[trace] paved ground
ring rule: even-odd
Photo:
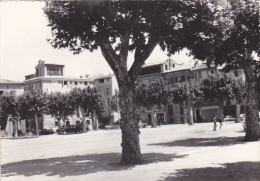
[[[213,123],[208,123],[196,124],[192,126],[184,125],[165,125],[155,128],[143,128],[140,135],[142,152],[145,162],[144,164],[132,166],[125,166],[119,165],[121,150],[121,130],[106,130],[92,131],[86,134],[56,135],[48,135],[37,138],[11,139],[1,139],[2,152],[1,156],[2,174],[2,181],[64,181],[79,181],[84,180],[97,181],[101,180],[126,181],[136,181],[140,180],[157,181],[199,181],[203,180],[208,181],[216,180],[229,181],[255,181],[260,180],[260,142],[243,142],[242,123],[237,123],[225,122],[222,130],[212,131]]]

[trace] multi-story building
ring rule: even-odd
[[[159,79],[161,78],[167,81],[168,83],[173,85],[177,83],[186,81],[190,79],[191,74],[190,69],[193,67],[194,63],[190,61],[188,61],[184,64],[185,63],[178,63],[175,61],[169,58],[169,59],[150,64],[144,65],[141,70],[138,79],[138,81],[147,81]],[[141,107],[139,110],[139,115],[140,119],[145,121],[149,124],[151,124],[152,116],[158,117],[156,118],[159,119],[161,123],[178,123],[183,122],[184,117],[183,110],[184,112],[183,107],[178,104],[174,104],[170,101],[166,106],[162,106],[161,108],[157,110],[155,114],[154,114],[152,110],[150,110],[147,108]]]
[[[90,80],[90,78],[79,77],[79,78],[65,76],[64,73],[64,65],[51,64],[47,64],[43,61],[40,60],[38,64],[35,68],[36,70],[35,74],[31,74],[26,76],[25,77],[24,85],[25,83],[24,89],[25,91],[29,91],[33,89],[40,89],[46,92],[67,92],[71,90],[76,87],[84,88],[85,87],[89,85],[89,86],[93,86],[93,81]]]
[[[194,112],[194,117],[196,121],[200,121],[202,118],[204,122],[208,122],[212,120],[214,115],[218,113],[218,109],[219,109],[218,105],[215,104],[209,101],[203,101],[202,103],[198,104],[195,105]],[[199,81],[211,74],[215,73],[217,69],[213,64],[209,67],[206,63],[202,63],[200,64],[195,64],[195,65],[191,70],[193,76],[193,80]],[[236,103],[236,100],[232,100],[228,99],[229,100],[226,100],[223,106],[223,109],[224,115],[230,115],[234,117],[236,116],[236,111],[241,110],[241,112],[245,112],[244,109],[244,102],[240,105]],[[229,71],[230,74],[234,74],[234,76],[239,77],[241,77],[244,81],[245,79],[244,74],[244,70],[240,68],[236,69],[233,69]],[[218,71],[222,71],[221,67]]]
[[[36,73],[25,76],[24,87],[24,91],[30,91],[33,89],[39,89],[41,90],[49,93],[54,92],[60,92],[64,93],[69,91],[76,87],[81,88],[83,88],[89,86],[93,86],[94,81],[93,78],[84,77],[80,77],[78,78],[65,76],[64,71],[64,65],[50,64],[43,62],[45,61],[39,60],[38,64],[35,68],[35,72]],[[40,118],[39,119],[39,129],[48,128],[58,129],[58,122],[51,115],[45,114]],[[68,125],[72,125],[81,124],[81,122],[80,118],[75,115],[70,117],[69,117],[64,124]],[[91,124],[91,121],[87,120],[88,123]]]
[[[102,117],[98,120],[101,122],[105,124],[112,124],[116,123],[120,119],[120,115],[119,111],[120,110],[116,111],[111,110],[110,105],[111,99],[112,101],[113,96],[117,96],[118,90],[118,86],[117,81],[115,75],[111,74],[107,74],[109,75],[100,76],[96,77],[96,78],[94,81],[94,86],[98,88],[102,94],[105,100],[105,104],[104,111],[102,114]]]
[[[24,90],[24,83],[8,80],[4,79],[0,79],[0,110],[1,108],[1,95],[5,93],[6,92],[13,92],[17,95],[19,95],[23,94]],[[0,112],[0,125],[1,129],[5,129],[7,124],[7,117],[2,116],[1,113],[1,109]],[[22,130],[24,133],[25,131],[26,130],[22,128],[25,128],[25,122],[23,121],[19,121],[18,124],[18,129]],[[8,132],[12,135],[13,126],[13,122],[9,120],[8,124],[9,130],[12,130]]]
[[[0,79],[0,97],[4,92],[8,92],[12,91],[16,93],[16,95],[21,95],[24,91],[24,83],[8,80],[4,79]]]
[[[177,83],[188,81],[192,79],[196,81],[199,81],[211,74],[215,73],[217,69],[212,63],[209,67],[206,63],[202,63],[197,61],[188,61],[182,64],[180,64],[173,60],[169,58],[169,59],[156,63],[143,66],[138,77],[138,81],[148,81],[162,78],[162,79],[166,80],[169,84],[173,86]],[[160,122],[169,123],[181,123],[186,122],[188,117],[187,109],[186,105],[174,104],[169,101],[168,104],[157,110],[154,115],[153,111],[143,107],[139,111],[139,115],[140,119],[145,121],[150,125],[153,116],[157,117],[157,119],[160,119]],[[194,111],[194,118],[195,122],[201,121],[208,122],[212,120],[214,114],[216,114],[218,110],[218,106],[211,102],[205,101],[195,106]],[[236,100],[227,100],[224,105],[224,115],[231,115],[235,116],[237,110],[240,110],[240,105],[236,104]],[[244,79],[244,74],[243,69],[237,69],[229,71],[236,76],[240,76]],[[243,113],[243,104],[241,110]]]

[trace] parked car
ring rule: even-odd
[[[146,128],[147,124],[146,122],[139,121],[138,126],[140,128]]]
[[[49,128],[51,129],[44,129],[39,131],[40,136],[41,135],[45,135],[54,134],[54,133],[53,129]]]
[[[105,129],[120,129],[120,126],[119,125],[111,124],[107,124],[109,125],[105,125]]]
[[[64,129],[63,127],[59,130],[57,130],[58,134],[62,134],[73,133],[79,133],[83,130],[82,129],[80,125],[69,125],[71,126],[66,126]]]
[[[228,115],[224,117],[224,121],[236,121],[236,118],[230,115]]]

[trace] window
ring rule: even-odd
[[[76,121],[76,125],[80,125],[80,121]]]
[[[31,85],[31,89],[35,89],[35,85]]]
[[[172,67],[175,68],[175,64],[172,64]]]
[[[110,100],[108,98],[107,100],[107,104],[109,105],[110,104]]]
[[[173,105],[168,105],[168,113],[169,115],[173,115]]]
[[[238,76],[238,71],[236,70],[235,69],[234,74],[237,78]]]
[[[99,83],[104,83],[104,79],[99,79],[99,81],[98,79]]]
[[[109,88],[106,88],[106,95],[109,95]]]
[[[184,82],[186,78],[184,77],[186,76],[181,76],[181,82]]]
[[[211,70],[211,74],[214,74],[214,70]]]
[[[70,126],[70,121],[66,121],[66,126]]]
[[[47,66],[47,75],[52,75],[50,76],[55,75],[62,75],[62,67],[60,66],[55,66],[51,65],[53,66]]]
[[[58,121],[55,121],[55,126],[58,126]]]
[[[196,72],[194,73],[193,74],[194,79],[197,79],[197,73]]]
[[[64,85],[68,85],[68,81],[64,81],[63,84]]]
[[[231,105],[231,99],[228,98],[226,101],[226,105]]]
[[[202,76],[201,72],[196,72],[199,74],[197,75],[199,80],[200,78],[201,80]]]
[[[74,85],[78,85],[78,81],[74,81]]]
[[[107,82],[109,82],[109,78],[107,78]]]
[[[165,70],[168,70],[168,66],[166,64],[165,66]]]
[[[36,76],[39,76],[39,71],[40,70],[36,69]]]
[[[85,80],[84,85],[88,85],[88,82],[86,81]]]
[[[174,83],[174,77],[171,77],[171,83]]]
[[[178,80],[178,77],[175,77],[175,81],[177,84]]]

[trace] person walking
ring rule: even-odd
[[[220,125],[220,130],[223,125],[224,117],[223,113],[220,117],[219,121]]]
[[[214,124],[213,131],[216,131],[217,125],[217,119],[216,115],[214,115],[213,120]]]

